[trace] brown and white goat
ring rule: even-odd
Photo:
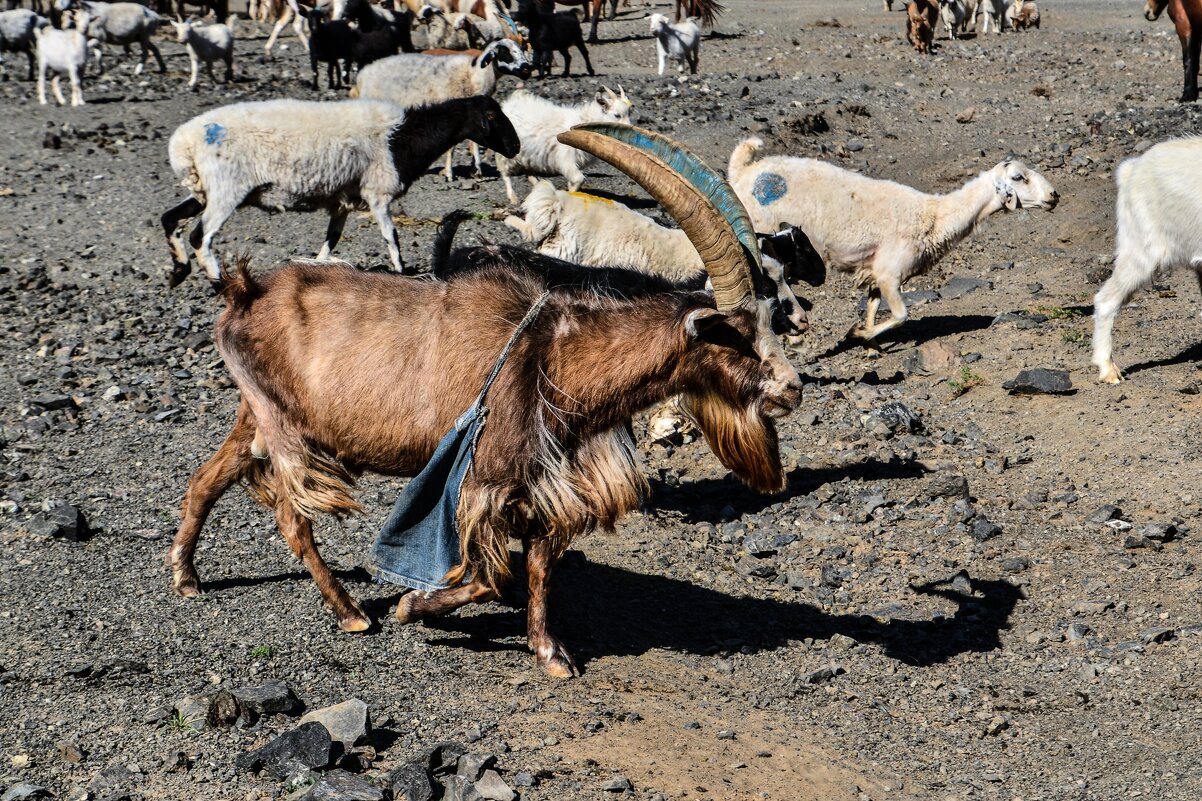
[[[714,295],[678,291],[608,294],[552,281],[537,263],[546,258],[517,248],[487,247],[458,251],[456,258],[470,267],[441,282],[365,273],[348,268],[291,264],[255,279],[242,262],[223,288],[228,307],[216,323],[216,343],[242,395],[235,425],[218,452],[192,476],[183,502],[181,525],[168,556],[177,593],[196,596],[201,586],[193,561],[200,530],[215,501],[235,482],[245,480],[254,498],[275,511],[279,530],[309,570],[344,631],[364,631],[371,621],[325,565],[312,538],[312,519],[319,513],[346,513],[359,508],[349,491],[354,476],[364,471],[403,476],[418,474],[458,415],[470,406],[513,329],[544,291],[551,296],[519,340],[489,392],[489,417],[458,503],[462,563],[447,576],[448,590],[408,593],[397,607],[398,620],[409,622],[496,598],[509,573],[509,539],[519,539],[525,547],[529,590],[528,641],[540,664],[554,676],[570,676],[577,668],[564,646],[546,630],[547,589],[550,570],[575,537],[598,527],[608,528],[639,503],[646,486],[626,424],[632,415],[677,394],[721,462],[757,491],[774,492],[785,487],[774,420],[800,402],[800,380],[770,329],[771,309],[756,297],[760,257],[745,212],[718,174],[704,167],[708,195],[637,146],[603,135],[594,124],[561,134],[561,141],[587,150],[630,174],[653,194],[687,231],[711,275]],[[682,148],[648,131],[617,126],[641,138],[691,158]]]

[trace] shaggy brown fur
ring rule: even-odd
[[[348,267],[294,264],[253,279],[242,261],[224,289],[228,307],[216,324],[216,344],[243,396],[238,418],[226,442],[189,483],[180,530],[169,554],[177,592],[194,596],[200,589],[192,558],[201,527],[213,503],[235,480],[247,480],[255,498],[275,508],[282,533],[309,569],[344,630],[364,630],[371,622],[325,565],[312,542],[311,519],[320,512],[345,513],[359,508],[349,493],[352,477],[364,471],[409,477],[420,471],[456,418],[471,405],[511,331],[546,287],[546,280],[516,263],[512,249],[478,249],[483,268],[444,283],[360,272]],[[755,312],[717,313],[705,294],[672,292],[622,299],[558,287],[516,345],[488,395],[489,416],[459,502],[462,565],[448,576],[453,585],[471,575],[470,584],[429,594],[411,593],[403,598],[397,616],[404,622],[496,596],[509,574],[509,539],[525,543],[532,595],[527,636],[541,663],[556,676],[573,672],[571,657],[545,629],[545,591],[552,566],[574,538],[597,527],[608,528],[640,502],[646,488],[625,423],[632,415],[678,393],[684,395],[714,452],[737,476],[761,491],[779,491],[785,485],[772,417],[790,411],[801,398],[796,381],[770,394],[771,370],[757,354]]]
[[[912,0],[906,5],[907,17],[907,41],[914,46],[919,53],[929,54],[938,17],[938,4],[932,0]]]

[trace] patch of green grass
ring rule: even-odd
[[[197,733],[198,729],[194,726],[195,718],[190,716],[186,716],[176,710],[167,720],[167,727],[172,733],[180,735],[187,735]]]
[[[274,652],[272,646],[263,644],[254,647],[248,652],[251,659],[266,659],[271,657]]]
[[[965,394],[973,388],[984,383],[984,379],[981,375],[976,374],[969,366],[965,365],[961,367],[960,372],[957,378],[951,379],[947,382],[949,389],[951,389],[953,398],[957,398]]]
[[[1081,310],[1072,308],[1041,306],[1034,309],[1039,313],[1046,315],[1053,320],[1074,318],[1082,316]]]
[[[1076,345],[1084,345],[1086,340],[1086,335],[1082,330],[1075,328],[1070,328],[1062,331],[1061,336],[1062,340],[1065,344]]]

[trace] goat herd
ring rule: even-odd
[[[191,273],[189,246],[226,304],[214,340],[242,396],[234,427],[215,455],[191,476],[169,558],[175,592],[191,598],[201,590],[193,558],[204,521],[221,495],[238,481],[275,514],[280,532],[309,570],[344,631],[363,631],[371,620],[324,563],[312,535],[315,515],[357,510],[350,486],[363,471],[403,477],[419,474],[506,354],[489,394],[490,413],[452,507],[460,553],[443,589],[404,595],[395,614],[405,623],[495,598],[509,575],[509,541],[523,542],[529,588],[528,641],[540,664],[554,676],[575,673],[573,658],[547,629],[547,586],[552,567],[574,538],[636,509],[646,490],[629,423],[632,415],[668,400],[694,421],[717,458],[749,486],[767,493],[785,487],[775,421],[799,406],[802,383],[779,338],[804,333],[809,322],[789,283],[822,284],[826,269],[850,273],[868,293],[865,318],[848,335],[868,343],[908,319],[900,286],[925,272],[995,213],[1024,208],[1053,210],[1061,198],[1044,175],[1010,157],[948,194],[932,195],[812,159],[761,155],[759,138],[734,144],[725,177],[665,135],[629,125],[633,99],[606,86],[579,105],[563,106],[522,90],[499,102],[492,97],[501,78],[548,72],[553,52],[570,68],[569,46],[577,47],[593,72],[577,16],[521,0],[513,17],[491,0],[460,6],[380,7],[363,0],[339,0],[306,13],[291,0],[279,6],[268,50],[290,20],[309,48],[315,83],[320,62],[336,87],[357,67],[350,99],[324,102],[288,99],[240,103],[210,110],[179,126],[168,143],[171,168],[191,195],[162,216],[176,286]],[[494,152],[510,202],[519,203],[511,175],[562,176],[567,192],[542,179],[506,223],[533,246],[451,248],[459,214],[446,218],[435,242],[431,277],[360,272],[331,259],[351,210],[368,209],[385,239],[393,271],[406,274],[390,206],[443,154],[448,177],[453,149],[462,142]],[[1120,167],[1115,271],[1097,295],[1094,361],[1104,382],[1121,380],[1111,356],[1110,330],[1120,306],[1161,267],[1202,266],[1202,139],[1160,143]],[[10,10],[0,21],[7,49],[16,49],[10,21],[21,20],[40,66],[69,73],[75,102],[81,102],[78,77],[96,42],[139,43],[163,65],[151,38],[160,16],[137,4],[60,0],[67,29],[49,27],[34,11]],[[253,276],[244,258],[223,264],[213,240],[237,208],[328,212],[327,232],[316,258]],[[613,200],[578,193],[592,159],[606,161],[645,188],[681,227],[667,228]],[[661,74],[669,57],[696,69],[700,30],[722,7],[700,0],[682,24],[653,15]],[[176,31],[192,57],[192,86],[199,64],[222,60],[232,74],[233,25],[178,23]],[[1007,12],[985,1],[986,20],[1039,25],[1033,2],[1018,2]],[[428,53],[414,53],[412,22],[424,28]],[[953,37],[975,12],[943,17]],[[186,243],[179,231],[197,217]],[[883,300],[891,319],[876,321]]]
[[[1007,29],[1016,31],[1032,28],[1039,29],[1041,22],[1038,7],[1034,0],[961,0],[908,0],[904,6],[907,13],[906,39],[919,53],[929,53],[937,24],[942,22],[949,39],[956,39],[968,33],[970,29],[975,33],[987,33],[992,29],[996,35]],[[885,11],[893,10],[894,0],[884,0]]]

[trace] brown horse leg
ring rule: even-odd
[[[586,11],[591,5],[592,13],[589,36],[587,41],[592,45],[598,42],[597,30],[602,11],[602,5],[605,0],[586,0],[585,5]]]
[[[427,618],[446,614],[469,603],[482,603],[496,599],[497,595],[482,582],[474,581],[464,585],[429,592],[413,591],[402,597],[396,611],[396,618],[402,624],[406,624]]]
[[[213,506],[230,485],[243,476],[252,462],[251,445],[255,435],[254,418],[248,404],[243,399],[240,404],[234,426],[216,454],[195,472],[189,481],[182,505],[180,527],[165,558],[173,573],[173,589],[181,596],[194,597],[200,594],[200,583],[194,564],[194,555],[201,530]]]
[[[348,632],[361,632],[370,628],[370,619],[333,574],[321,556],[313,539],[311,520],[299,513],[285,494],[280,492],[276,508],[277,526],[296,556],[301,559],[315,581],[325,601],[338,618],[339,629]]]
[[[539,538],[526,542],[526,561],[529,597],[527,613],[527,629],[528,645],[535,654],[537,661],[550,675],[561,678],[568,678],[580,674],[573,659],[561,642],[547,632],[547,603],[551,570],[558,559],[553,543],[548,538]]]

